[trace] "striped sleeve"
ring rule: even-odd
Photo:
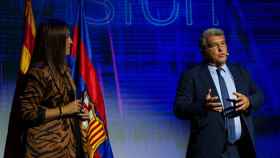
[[[22,120],[32,126],[36,125],[39,123],[43,122],[45,119],[45,114],[46,108],[40,105],[42,103],[44,95],[44,91],[46,86],[43,81],[43,72],[40,72],[40,69],[31,69],[28,73],[26,77],[26,81],[22,92],[19,97],[21,116]]]

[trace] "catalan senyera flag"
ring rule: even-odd
[[[83,0],[80,0],[81,4],[78,12],[76,21],[73,28],[73,35],[72,40],[73,40],[70,58],[72,58],[72,61],[70,65],[72,69],[72,75],[76,85],[77,93],[76,91],[77,98],[82,98],[82,103],[84,107],[88,108],[90,121],[83,121],[81,126],[83,131],[86,131],[86,151],[88,152],[89,158],[113,158],[113,154],[110,143],[109,138],[107,127],[105,110],[105,106],[102,92],[99,83],[96,71],[92,62],[92,52],[91,50],[87,25],[85,21],[85,13],[84,9]]]
[[[36,31],[36,27],[32,9],[32,1],[30,0],[25,0],[25,27],[24,38],[21,55],[20,62],[20,71],[23,75],[24,74],[26,73],[28,69],[30,64],[31,58],[33,52],[35,41]]]

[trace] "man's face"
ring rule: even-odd
[[[207,44],[205,51],[204,51],[206,56],[210,62],[210,63],[215,65],[220,66],[226,63],[228,53],[227,51],[227,47],[225,39],[226,38],[222,35],[217,36],[215,35],[211,35],[213,36],[209,36],[206,38]]]

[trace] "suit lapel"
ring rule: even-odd
[[[206,63],[205,66],[204,64],[201,72],[201,77],[205,79],[205,80],[207,91],[208,93],[208,89],[210,89],[211,87],[212,92],[212,96],[218,96],[218,92],[215,85],[210,73],[208,69],[208,67]]]
[[[205,87],[207,88],[207,93],[208,91],[208,89],[211,88],[212,92],[212,96],[219,96],[218,93],[217,89],[215,85],[209,70],[208,71],[208,67],[207,64],[204,64],[202,68],[201,75],[201,77],[205,79],[205,85],[206,83]],[[222,128],[224,129],[224,121],[221,113],[221,117],[218,117],[218,121]]]

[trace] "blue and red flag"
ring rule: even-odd
[[[82,122],[82,127],[86,133],[86,151],[88,152],[89,158],[113,158],[113,154],[109,140],[106,118],[105,110],[105,106],[103,96],[100,85],[98,80],[97,73],[92,62],[92,54],[89,37],[87,25],[85,19],[85,14],[83,2],[84,1],[80,0],[81,4],[78,12],[77,17],[75,24],[73,28],[73,35],[72,40],[73,40],[71,52],[71,57],[72,61],[70,65],[72,68],[72,75],[76,85],[77,89],[77,98],[83,98],[82,102],[85,107],[89,109],[89,116],[90,120]]]

